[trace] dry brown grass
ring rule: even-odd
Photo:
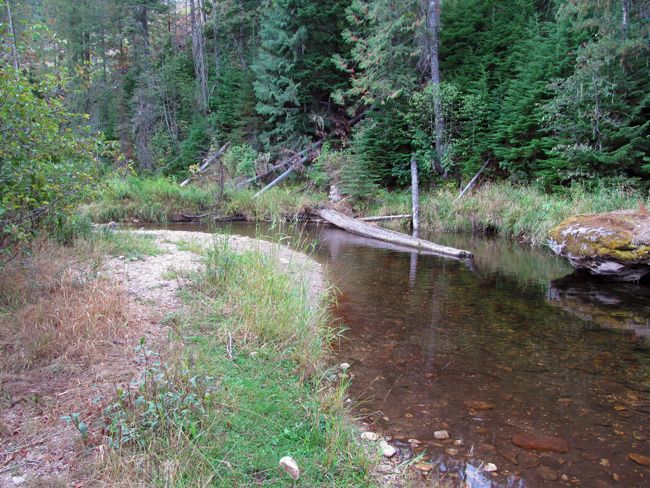
[[[17,373],[38,368],[46,368],[53,372],[72,372],[100,359],[108,344],[126,333],[128,321],[126,296],[119,287],[98,275],[89,263],[80,261],[73,256],[73,251],[49,244],[42,244],[33,256],[25,261],[15,263],[0,276],[0,340],[0,371],[4,373]]]

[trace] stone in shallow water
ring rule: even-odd
[[[439,431],[435,431],[434,434],[435,439],[440,440],[442,440],[449,439],[449,435],[447,431],[445,430],[441,430]]]
[[[465,403],[466,407],[471,410],[490,410],[494,408],[494,405],[491,403],[483,401],[469,401]]]
[[[512,436],[512,440],[513,444],[519,447],[531,450],[548,451],[563,453],[568,452],[569,448],[568,444],[563,438],[533,433],[522,432]]]
[[[627,455],[629,459],[640,465],[646,466],[650,466],[650,456],[648,456],[636,453],[631,453]]]
[[[538,474],[540,478],[546,481],[556,481],[559,477],[558,473],[553,469],[549,467],[545,466],[540,466],[537,470],[537,474]]]
[[[650,214],[646,211],[634,211],[629,210],[606,213],[581,215],[568,218],[549,232],[549,245],[558,254],[567,258],[575,268],[588,270],[591,274],[598,275],[621,281],[638,281],[650,272]]]

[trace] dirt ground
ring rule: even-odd
[[[169,270],[190,271],[201,267],[202,256],[186,250],[179,250],[178,242],[191,243],[205,248],[213,244],[214,240],[226,237],[194,232],[172,231],[141,231],[132,232],[152,235],[165,253],[136,260],[109,258],[104,260],[100,273],[118,288],[124,296],[128,328],[122,337],[115,338],[98,353],[99,360],[75,371],[39,370],[4,376],[0,391],[10,402],[1,401],[3,409],[0,413],[0,487],[29,486],[89,486],[93,462],[105,450],[101,435],[102,410],[114,395],[116,387],[138,379],[143,367],[136,353],[136,347],[144,337],[149,348],[159,351],[163,357],[170,346],[169,331],[164,318],[182,306],[178,293],[182,283],[170,276]],[[304,255],[268,242],[237,236],[230,236],[230,247],[237,251],[257,249],[273,257],[280,270],[294,274],[306,284],[313,300],[317,299],[323,287],[322,267]],[[89,426],[89,441],[84,445],[75,427],[66,424],[60,417],[76,412]]]

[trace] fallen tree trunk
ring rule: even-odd
[[[464,194],[472,188],[478,180],[479,177],[484,170],[489,164],[491,160],[487,160],[472,179],[470,181],[455,200],[456,201],[460,200],[464,195]]]
[[[322,139],[311,144],[306,148],[294,155],[281,161],[268,169],[267,171],[262,174],[244,180],[237,185],[238,188],[242,188],[261,179],[262,179],[277,171],[293,164],[298,160],[302,159],[305,155],[319,148],[324,144],[325,140]]]
[[[266,186],[260,190],[255,194],[253,198],[256,198],[278,184],[289,176],[297,169],[302,166],[307,162],[311,160],[315,159],[316,156],[311,153],[306,153],[308,154],[304,156],[279,176]]]
[[[193,177],[202,172],[219,159],[224,153],[229,146],[231,141],[229,141],[221,147],[217,152],[210,155],[206,158],[196,174],[192,175],[181,183],[180,186],[183,187],[190,183]]]
[[[337,132],[333,131],[328,136],[317,141],[309,145],[304,149],[272,166],[263,173],[242,181],[237,184],[237,188],[244,188],[250,184],[262,179],[279,170],[284,169],[296,163],[296,160],[300,161],[307,155],[321,147],[327,139],[331,138]],[[348,121],[348,125],[352,127],[364,118],[368,111],[365,111]]]
[[[413,215],[409,214],[402,214],[398,215],[376,216],[365,217],[356,219],[363,222],[376,222],[396,220],[407,219],[411,219]],[[321,218],[312,218],[307,220],[308,222],[313,223],[322,223],[327,221]]]
[[[339,212],[328,209],[321,209],[317,213],[320,217],[328,222],[349,232],[366,237],[374,238],[395,244],[413,248],[422,251],[426,251],[446,256],[457,258],[469,258],[474,257],[472,253],[468,251],[440,245],[404,234],[377,227],[347,216]]]

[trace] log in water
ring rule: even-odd
[[[368,224],[356,219],[330,209],[321,209],[317,213],[320,217],[328,222],[349,232],[363,236],[377,239],[392,243],[438,254],[458,258],[469,258],[474,257],[472,253],[468,251],[440,245],[404,234]]]

